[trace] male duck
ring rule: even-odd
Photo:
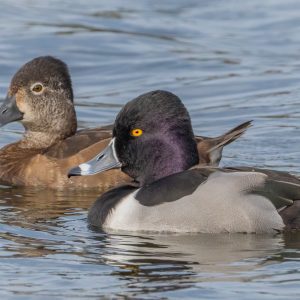
[[[155,91],[142,95],[127,103],[118,115],[115,122],[112,140],[106,149],[90,161],[70,170],[69,175],[84,175],[93,174],[114,168],[119,168],[135,180],[134,184],[118,187],[103,194],[90,209],[88,219],[91,225],[118,230],[170,232],[192,232],[219,233],[223,232],[270,233],[293,228],[300,228],[300,180],[288,173],[248,168],[224,168],[198,167],[199,157],[188,112],[178,97],[166,91]]]
[[[53,188],[69,187],[74,188],[91,187],[98,187],[106,189],[127,180],[127,176],[118,170],[113,170],[105,174],[83,178],[79,177],[68,179],[67,172],[70,168],[87,160],[99,153],[109,143],[111,136],[111,130],[107,127],[77,131],[77,123],[73,100],[73,94],[71,80],[66,64],[60,60],[49,56],[35,58],[25,64],[14,76],[9,87],[7,97],[0,108],[0,126],[15,121],[20,121],[25,128],[24,136],[20,141],[6,146],[0,150],[0,183],[30,186],[45,186]],[[231,142],[240,136],[250,125],[249,121],[216,138],[206,138],[198,137],[198,146],[203,158],[202,164],[216,165],[221,158],[223,146]]]

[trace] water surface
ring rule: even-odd
[[[195,133],[205,135],[217,135],[242,122],[253,119],[254,125],[241,140],[226,148],[222,165],[250,165],[288,171],[296,174],[300,172],[299,80],[300,76],[300,4],[297,0],[247,1],[199,1],[195,0],[177,1],[70,1],[2,0],[0,14],[0,98],[4,97],[11,77],[22,64],[36,56],[49,54],[61,58],[69,65],[72,76],[80,128],[110,124],[122,105],[139,94],[154,89],[167,89],[179,95],[190,111]],[[0,187],[0,297],[7,299],[99,298],[104,297],[148,299],[200,299],[277,299],[300,298],[300,235],[296,233],[285,235],[153,235],[105,233],[88,228],[86,221],[87,209],[97,196],[91,192],[56,192],[44,190]],[[10,124],[1,129],[0,147],[20,138],[23,130],[19,124]]]

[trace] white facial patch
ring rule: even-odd
[[[115,136],[110,142],[108,146],[111,146],[112,144],[113,156],[118,162],[118,157],[116,153],[115,144]]]
[[[80,163],[79,167],[81,171],[82,176],[83,175],[87,175],[89,174],[90,166],[89,164],[85,163],[81,164]]]

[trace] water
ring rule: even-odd
[[[251,165],[289,171],[296,174],[300,173],[299,75],[300,71],[300,2],[295,0],[251,1],[139,1],[74,1],[2,0],[0,14],[0,97],[4,97],[11,77],[22,64],[36,56],[48,54],[55,55],[68,63],[72,75],[80,128],[91,127],[111,123],[122,105],[139,94],[154,89],[167,89],[179,95],[190,110],[195,132],[204,135],[217,135],[243,121],[254,119],[254,125],[240,141],[226,148],[222,165]],[[262,235],[165,235],[113,234],[98,232],[88,228],[86,221],[87,209],[97,196],[92,192],[56,192],[43,190],[2,187],[0,191],[0,296],[4,299],[22,299],[95,298],[177,299],[281,299],[300,298],[300,234],[268,236]],[[11,124],[1,129],[0,147],[21,138],[22,128],[19,124]]]

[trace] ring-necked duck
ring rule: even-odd
[[[86,180],[74,178],[68,180],[67,173],[69,168],[92,157],[98,153],[109,143],[111,136],[111,128],[99,128],[77,131],[77,121],[74,106],[71,79],[66,65],[61,60],[48,56],[33,59],[20,68],[11,81],[6,98],[0,109],[0,126],[15,121],[20,121],[25,128],[25,132],[21,140],[3,147],[0,151],[0,183],[30,186],[44,186],[54,188],[70,187],[74,188],[91,187],[97,187],[103,190],[125,181],[129,178],[116,169],[111,173],[94,176]]]
[[[69,175],[84,175],[93,174],[114,168],[119,168],[135,180],[135,184],[115,188],[103,194],[90,209],[88,219],[92,225],[119,230],[173,232],[204,232],[209,233],[232,232],[266,232],[270,233],[292,228],[298,228],[300,224],[300,180],[288,173],[248,168],[224,168],[198,167],[199,158],[188,112],[178,97],[166,91],[155,91],[142,95],[127,103],[117,116],[113,131],[113,138],[107,148],[92,160],[69,171]]]
[[[49,56],[34,58],[24,65],[13,77],[9,88],[7,97],[0,108],[0,126],[15,121],[20,121],[25,128],[25,134],[20,141],[6,146],[0,150],[0,183],[30,186],[45,186],[53,188],[69,187],[73,188],[92,187],[98,187],[102,189],[106,189],[127,180],[127,176],[118,170],[113,170],[107,173],[91,177],[67,179],[67,171],[72,167],[91,158],[105,148],[111,137],[111,129],[104,127],[77,131],[77,123],[73,100],[73,94],[71,80],[66,64],[60,60]],[[221,158],[223,146],[235,140],[251,125],[249,121],[216,138],[197,138],[203,164],[217,165]]]

